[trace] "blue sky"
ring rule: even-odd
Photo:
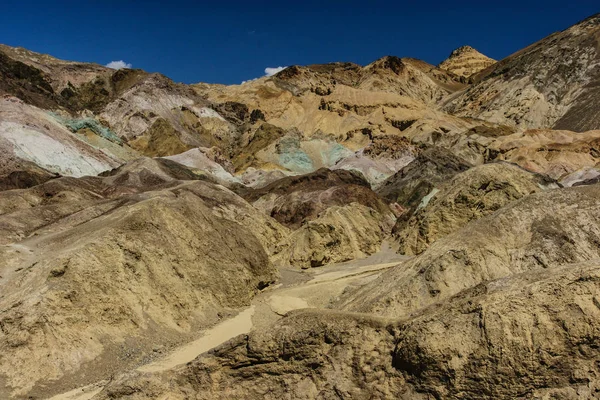
[[[93,1],[3,0],[0,15],[0,43],[23,47],[65,59],[101,63],[122,60],[136,68],[162,73],[179,82],[237,83],[263,75],[266,67],[345,61],[352,61],[363,65],[385,55],[410,56],[435,64],[443,60],[455,48],[468,43],[490,57],[500,59],[556,31],[564,29],[600,10],[599,0],[548,1],[510,0],[496,2],[463,0],[459,1],[326,1],[195,1]]]

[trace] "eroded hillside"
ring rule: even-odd
[[[470,399],[594,399],[599,392],[600,250],[600,106],[598,100],[600,18],[596,15],[496,62],[468,46],[461,47],[437,67],[415,58],[385,56],[365,66],[345,62],[288,67],[274,75],[235,85],[179,84],[160,74],[62,60],[20,48],[0,46],[0,398],[109,399]]]

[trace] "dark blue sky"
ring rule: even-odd
[[[465,44],[471,45],[490,57],[500,59],[556,31],[561,30],[595,13],[600,12],[599,0],[475,1],[351,1],[322,0],[286,1],[133,1],[93,1],[3,0],[0,15],[0,43],[24,47],[65,59],[105,64],[114,60],[121,60],[151,72],[160,72],[177,81],[186,82],[236,83],[263,75],[265,67],[344,61],[366,64],[384,55],[411,56],[437,65],[455,48]]]

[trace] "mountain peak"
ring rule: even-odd
[[[472,47],[468,45],[464,45],[452,51],[450,55],[450,58],[459,56],[463,54],[470,53],[475,53],[482,54]]]
[[[448,58],[438,65],[439,68],[446,70],[460,76],[468,77],[494,64],[496,61],[484,55],[472,47],[467,45],[465,45],[453,50]]]

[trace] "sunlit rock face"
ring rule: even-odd
[[[600,128],[600,116],[598,112],[598,81],[600,77],[600,48],[598,44],[598,36],[600,32],[600,17],[596,15],[564,31],[556,33],[512,55],[472,77],[474,84],[447,104],[444,109],[455,115],[479,118],[487,121],[512,125],[521,128],[554,128],[581,132]]]
[[[496,62],[465,45],[437,67],[416,59],[385,56],[365,66],[345,62],[280,68],[240,85],[179,84],[160,74],[61,60],[24,49],[0,46],[0,398],[44,398],[133,399],[465,399],[596,399],[598,390],[600,216],[599,18],[598,14]]]
[[[462,77],[467,78],[495,64],[496,61],[482,54],[470,46],[462,46],[452,52],[448,58],[438,65],[439,68],[447,71]]]

